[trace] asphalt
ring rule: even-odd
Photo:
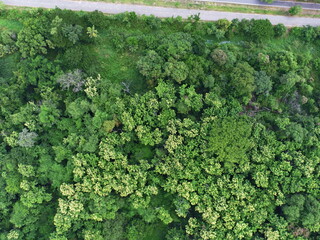
[[[230,20],[237,18],[240,19],[269,19],[272,24],[282,23],[288,27],[309,25],[312,26],[320,26],[320,18],[293,17],[285,16],[266,15],[258,14],[249,14],[228,12],[212,11],[189,9],[170,8],[149,6],[140,5],[120,4],[97,2],[76,1],[64,0],[2,0],[5,4],[13,6],[39,7],[48,8],[53,8],[57,7],[63,9],[67,9],[79,11],[81,10],[86,11],[93,11],[98,10],[105,13],[112,14],[127,12],[135,12],[140,15],[153,15],[159,17],[173,17],[180,16],[184,18],[200,13],[201,20],[208,21],[213,21],[224,18]]]
[[[284,8],[289,8],[296,5],[300,5],[303,9],[318,10],[320,10],[320,4],[314,3],[301,2],[283,1],[275,1],[272,3],[266,3],[259,0],[198,0],[196,1],[211,2],[228,3],[244,5],[263,6],[270,6]]]

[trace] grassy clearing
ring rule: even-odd
[[[1,19],[0,17],[0,30],[10,30],[17,31],[21,30],[22,26],[22,24],[20,22],[6,19]]]
[[[309,53],[314,56],[319,54],[315,46],[300,41],[293,37],[287,37],[285,38],[275,39],[271,40],[266,43],[265,44],[264,48],[266,48],[268,52],[285,50],[288,51],[292,52],[298,55],[304,55],[307,53]]]
[[[100,74],[106,78],[111,80],[117,83],[125,82],[131,85],[130,89],[134,92],[143,92],[147,87],[144,80],[143,80],[136,67],[136,63],[138,60],[139,56],[128,52],[119,52],[110,44],[110,40],[106,33],[100,33],[100,39],[99,44],[96,45],[96,51],[98,55],[99,66],[99,70]]]
[[[99,38],[94,46],[97,57],[99,64],[97,71],[104,77],[109,80],[116,83],[122,84],[122,82],[130,84],[130,89],[132,93],[142,93],[148,91],[148,86],[145,79],[139,72],[137,68],[137,62],[145,53],[140,50],[133,52],[126,50],[120,51],[116,48],[112,42],[113,37],[111,33],[113,30],[126,34],[134,36],[139,32],[139,34],[156,34],[158,30],[154,30],[146,29],[145,26],[136,25],[130,27],[120,24],[121,25],[114,26],[110,29],[103,31],[99,32]],[[183,24],[162,24],[161,30],[169,34],[178,31],[182,31]]]

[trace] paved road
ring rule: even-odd
[[[274,1],[274,2],[270,4],[263,2],[259,0],[197,0],[199,1],[210,2],[214,2],[229,3],[246,5],[263,6],[272,6],[276,7],[289,8],[293,6],[298,5],[303,6],[301,7],[305,9],[320,10],[320,4],[314,3],[299,2],[283,1]]]
[[[124,4],[119,4],[96,2],[77,1],[61,0],[1,0],[8,5],[19,6],[36,7],[53,8],[58,7],[64,9],[91,11],[98,10],[105,13],[114,14],[120,13],[128,11],[133,11],[140,15],[144,14],[147,15],[154,15],[160,17],[173,17],[179,16],[186,18],[191,15],[194,15],[200,13],[200,19],[207,21],[214,21],[223,18],[230,20],[235,18],[242,19],[265,19],[267,18],[274,24],[282,23],[287,26],[304,26],[302,25],[320,26],[320,18],[310,18],[279,16],[269,15],[236,13],[215,11],[210,11],[190,9],[184,9],[170,8]]]

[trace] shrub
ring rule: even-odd
[[[106,28],[108,26],[109,22],[109,21],[102,12],[100,12],[96,10],[96,11],[87,14],[88,21],[92,24],[91,25],[97,26],[95,27],[99,28]]]
[[[291,7],[288,12],[289,12],[290,15],[296,15],[301,13],[302,11],[302,7],[300,5],[296,5],[292,7]]]
[[[286,33],[287,29],[283,24],[278,24],[273,27],[274,31],[274,36],[277,37],[281,37]]]
[[[258,20],[252,20],[252,24],[250,32],[250,36],[251,40],[257,42],[261,42],[268,39],[272,38],[274,36],[274,32],[273,27],[269,20],[267,19],[264,20],[262,19]]]

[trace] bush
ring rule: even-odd
[[[149,16],[145,16],[143,19],[148,27],[151,29],[160,29],[161,27],[161,19],[157,17],[156,17],[153,15]]]
[[[126,39],[126,43],[127,47],[130,52],[136,52],[138,50],[139,46],[139,38],[135,36],[131,36]]]
[[[311,42],[315,41],[315,40],[318,36],[318,34],[316,30],[317,29],[311,26],[307,26],[303,28],[301,32],[302,33],[301,40],[305,41],[306,42]]]
[[[300,5],[296,5],[296,6],[291,7],[288,12],[289,12],[290,15],[296,15],[301,13],[302,11],[302,7]]]
[[[103,13],[96,10],[96,11],[90,13],[89,12],[87,16],[88,20],[91,24],[92,25],[96,26],[98,29],[102,28],[106,28],[109,24],[109,20],[107,19]]]
[[[227,31],[229,27],[231,24],[231,22],[226,19],[219,19],[216,23],[217,28],[224,31]]]
[[[274,36],[274,32],[273,27],[269,20],[267,19],[263,20],[252,20],[252,26],[250,32],[250,36],[251,40],[257,42],[261,42],[265,40],[267,40],[273,37]]]
[[[274,31],[274,36],[277,37],[281,37],[286,33],[287,29],[283,24],[278,24],[273,27]]]

